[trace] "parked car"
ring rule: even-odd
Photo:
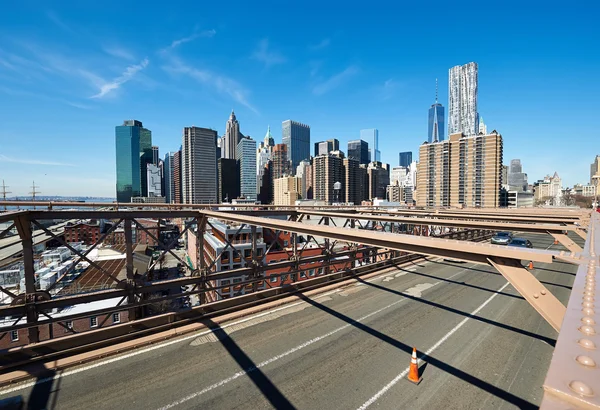
[[[530,240],[529,240],[522,238],[512,238],[510,242],[509,241],[508,246],[520,247],[529,248],[533,248],[533,245]]]
[[[493,244],[502,245],[506,245],[511,241],[513,237],[511,232],[498,232],[492,237],[491,242]]]

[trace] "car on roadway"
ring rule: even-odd
[[[501,245],[506,245],[513,239],[512,234],[511,232],[498,232],[491,238],[491,242],[492,244]]]
[[[533,245],[530,240],[522,238],[512,238],[508,244],[508,246],[518,247],[529,248],[533,248]]]

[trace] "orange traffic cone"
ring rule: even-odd
[[[417,361],[417,356],[416,352],[418,351],[413,346],[413,350],[409,369],[408,380],[418,385],[421,381],[423,379],[419,377],[419,371]]]
[[[534,269],[534,266],[532,261],[530,261],[528,267],[529,271],[530,270]]]

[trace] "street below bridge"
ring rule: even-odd
[[[225,325],[213,331],[204,331],[175,340],[68,370],[51,381],[18,385],[1,390],[0,400],[20,396],[30,408],[82,409],[167,409],[256,409],[279,408],[319,409],[357,409],[371,406],[384,409],[472,409],[533,408],[539,406],[543,395],[542,386],[550,362],[557,333],[492,267],[428,258],[383,271],[379,276],[309,298],[303,296],[296,302]],[[559,263],[537,264],[532,272],[563,304],[567,303],[577,266]],[[405,380],[413,345],[418,349],[423,380],[418,386]],[[530,239],[537,249],[564,250],[550,235],[519,235]]]

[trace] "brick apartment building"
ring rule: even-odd
[[[94,316],[57,322],[44,324],[44,317],[40,317],[40,324],[38,327],[40,341],[69,336],[84,332],[124,323],[129,321],[128,312],[126,309],[115,313]],[[0,351],[29,344],[28,329],[22,329],[10,331],[3,331],[1,330],[13,324],[13,320],[7,320],[5,319],[0,322]],[[106,300],[71,306],[57,310],[49,314],[54,318],[58,318],[92,311],[117,306],[121,299],[120,297]],[[25,323],[23,318],[18,324]]]

